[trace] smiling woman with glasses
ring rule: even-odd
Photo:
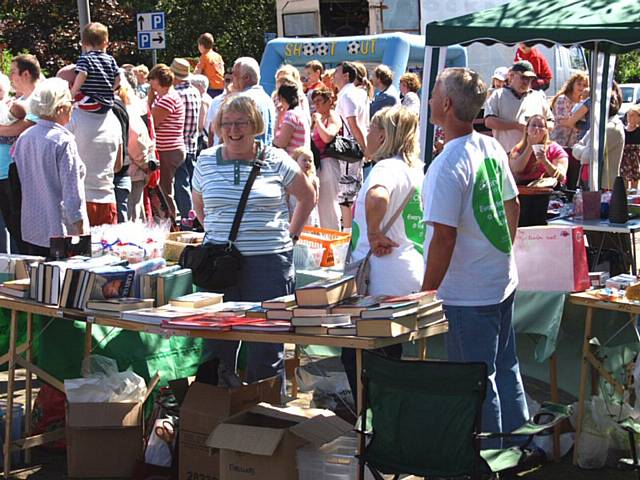
[[[192,184],[193,205],[198,218],[205,228],[205,244],[228,244],[231,228],[242,193],[255,163],[261,167],[250,191],[234,245],[242,256],[237,283],[223,292],[226,301],[245,301],[258,302],[294,293],[293,247],[315,203],[315,191],[296,163],[284,150],[258,142],[257,137],[265,131],[265,123],[255,102],[246,95],[236,94],[225,98],[214,122],[214,128],[223,144],[203,151],[196,164]],[[248,347],[247,381],[251,382],[283,373],[283,344],[250,343]],[[205,343],[203,360],[218,359],[231,371],[235,371],[238,342],[226,341],[210,341]],[[287,193],[298,200],[290,222],[285,199]]]

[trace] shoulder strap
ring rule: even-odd
[[[259,172],[262,165],[263,165],[266,154],[266,147],[263,145],[262,156],[261,160],[255,159],[252,169],[246,182],[240,199],[235,214],[229,237],[229,243],[235,242],[239,230],[240,222],[241,222],[252,186]]]
[[[400,206],[398,208],[381,231],[383,235],[387,233],[391,226],[397,219],[415,193],[416,188],[412,185],[407,195]]]

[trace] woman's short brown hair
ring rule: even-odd
[[[157,80],[161,87],[168,87],[172,85],[174,80],[174,75],[170,68],[165,64],[157,64],[152,68],[147,77],[148,80]]]
[[[410,72],[403,74],[400,78],[400,82],[405,84],[409,91],[416,93],[421,87],[421,83],[419,78],[417,74]]]
[[[314,89],[311,95],[312,102],[316,97],[321,97],[326,101],[330,100],[335,102],[335,95],[333,91],[327,87],[325,86],[321,86],[320,88]]]
[[[252,128],[251,135],[255,136],[262,135],[265,131],[265,125],[264,120],[254,100],[246,95],[234,94],[227,97],[223,102],[218,112],[214,121],[214,131],[219,138],[222,138],[222,120],[225,113],[233,112],[246,115]]]

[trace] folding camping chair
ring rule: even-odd
[[[409,361],[393,359],[365,351],[363,355],[363,368],[362,373],[364,405],[360,421],[362,429],[360,449],[360,478],[364,477],[366,465],[377,480],[383,480],[382,474],[394,474],[397,480],[402,473],[426,477],[452,477],[469,476],[476,480],[483,475],[516,467],[526,456],[523,450],[535,435],[547,431],[571,414],[570,407],[554,404],[544,404],[541,412],[512,433],[480,433],[482,405],[486,395],[487,371],[485,363],[459,363],[435,361]],[[498,450],[480,450],[480,440],[510,436],[529,436],[525,446]]]

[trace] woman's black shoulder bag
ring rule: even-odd
[[[262,163],[256,159],[243,190],[234,218],[227,244],[204,244],[197,246],[188,246],[184,248],[179,259],[179,264],[184,268],[188,268],[192,270],[193,283],[200,288],[210,291],[222,291],[230,287],[237,285],[239,272],[243,261],[243,256],[235,246],[235,242],[251,188],[260,170]],[[265,151],[263,151],[262,160],[264,161]]]

